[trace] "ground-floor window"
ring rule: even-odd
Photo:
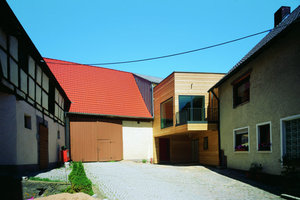
[[[299,118],[293,118],[293,117],[285,119],[282,120],[282,127],[283,135],[282,133],[283,147],[283,156],[288,157],[286,158],[300,160],[300,116],[295,116]]]
[[[234,135],[234,150],[237,151],[249,151],[249,128],[247,127],[244,128],[234,129],[233,133]]]
[[[31,129],[31,116],[27,115],[24,115],[24,127],[28,129]]]
[[[256,125],[257,139],[257,150],[260,151],[271,151],[271,122],[268,122],[264,123],[258,124]]]

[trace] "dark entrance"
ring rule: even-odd
[[[198,163],[199,161],[199,139],[195,139],[193,140],[192,141],[192,162],[194,163]]]
[[[160,162],[169,162],[170,160],[170,139],[168,138],[159,138],[159,158]]]
[[[39,127],[39,165],[40,169],[44,169],[48,168],[48,134],[48,128],[42,124],[40,124]]]

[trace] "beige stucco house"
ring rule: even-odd
[[[237,64],[230,70],[226,76],[210,89],[210,91],[218,90],[218,94],[220,109],[220,133],[221,149],[224,153],[223,161],[227,161],[227,167],[243,170],[248,170],[253,162],[263,166],[263,172],[273,174],[280,174],[282,170],[282,165],[279,161],[285,155],[295,159],[300,159],[300,36],[300,7],[297,8],[289,15],[289,7],[281,7],[275,14],[275,27]]]

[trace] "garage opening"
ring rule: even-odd
[[[165,163],[170,162],[170,139],[168,138],[159,138],[159,159],[161,163]]]

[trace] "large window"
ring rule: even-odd
[[[238,80],[233,83],[233,103],[234,107],[235,107],[241,104],[249,101],[250,99],[250,76],[249,74],[245,76],[244,76]]]
[[[161,103],[160,113],[161,117],[161,128],[165,128],[168,127],[173,126],[173,98],[171,98],[165,101],[166,102]]]
[[[300,115],[296,116],[290,117],[289,118],[281,120],[282,122],[281,121],[283,128],[283,156],[287,157],[288,159],[297,160],[298,160],[298,164],[300,164]]]
[[[235,129],[233,135],[234,133],[234,150],[237,151],[249,151],[249,138],[248,127],[244,128]]]
[[[265,123],[259,124],[257,126],[257,150],[260,151],[271,151],[271,123],[269,122]]]
[[[205,117],[204,100],[204,96],[186,96],[180,95],[179,98],[179,120],[177,116],[178,122],[177,120],[177,124],[184,124],[188,122],[186,121],[204,121]]]

